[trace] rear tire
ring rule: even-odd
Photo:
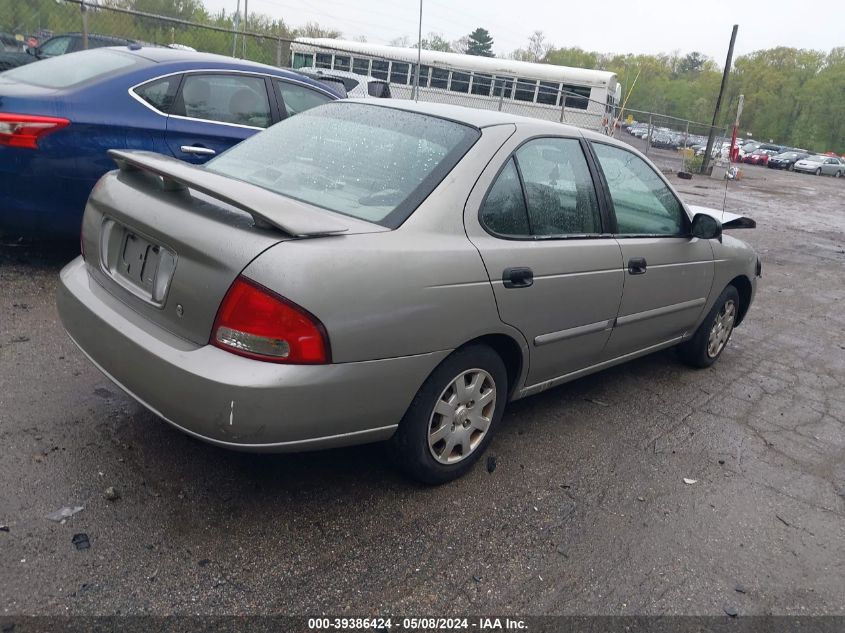
[[[816,177],[817,176],[821,176],[822,172],[821,168],[817,168],[815,172]]]
[[[484,453],[503,414],[508,394],[507,372],[501,357],[487,345],[473,344],[455,351],[436,368],[419,389],[394,435],[388,442],[391,459],[409,477],[426,484],[441,484],[458,478],[465,474]]]
[[[842,172],[841,171],[837,171],[834,175],[835,178],[840,178],[842,176]]]
[[[678,346],[679,356],[684,363],[697,368],[705,368],[714,364],[724,350],[733,331],[738,316],[739,304],[739,293],[733,285],[728,285],[720,295],[692,338]]]

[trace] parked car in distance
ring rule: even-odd
[[[823,155],[811,155],[794,162],[794,171],[805,173],[812,173],[816,175],[824,175],[833,176],[838,178],[845,174],[845,164],[837,158]]]
[[[775,169],[786,169],[792,172],[796,162],[808,156],[808,154],[794,151],[787,151],[775,155],[769,158],[767,162],[767,167]]]
[[[294,71],[313,79],[324,82],[329,81],[340,82],[349,98],[391,98],[389,82],[369,76],[346,71],[329,70],[308,67],[296,69]]]
[[[677,145],[668,134],[660,133],[652,136],[650,143],[652,147],[664,149],[677,149]]]
[[[339,97],[320,82],[277,68],[216,55],[163,48],[132,47],[94,49],[48,59],[0,73],[0,165],[0,233],[57,237],[77,236],[87,196],[100,176],[115,166],[107,154],[108,149],[141,149],[154,151],[199,164],[260,130],[301,111]]]
[[[771,156],[776,154],[775,150],[759,148],[751,153],[746,155],[742,160],[742,162],[749,164],[766,166]]]
[[[66,33],[52,37],[36,47],[27,47],[25,51],[0,54],[0,71],[6,70],[47,58],[85,50],[86,51],[82,33]],[[102,35],[88,34],[88,49],[115,46],[127,46],[136,42],[127,39]]]
[[[111,151],[120,170],[106,174],[92,192],[82,224],[83,254],[62,270],[57,300],[60,317],[71,338],[106,376],[156,414],[188,434],[223,447],[255,451],[295,451],[387,440],[397,463],[413,478],[439,484],[464,474],[488,447],[507,403],[656,350],[677,346],[681,359],[696,367],[710,366],[721,356],[734,328],[742,322],[754,297],[761,264],[750,246],[722,233],[722,228],[755,226],[752,220],[685,204],[653,163],[621,141],[573,127],[500,112],[423,102],[367,99],[334,101],[278,123],[201,167],[149,152]]]

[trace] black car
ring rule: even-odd
[[[786,151],[769,158],[767,165],[769,168],[778,169],[786,169],[790,171],[794,171],[794,166],[797,161],[804,158],[809,154],[790,151]]]
[[[0,53],[0,72],[46,58],[84,50],[83,33],[65,33],[53,37],[43,42],[40,46],[28,49],[24,52],[10,52]],[[125,46],[135,43],[134,40],[102,35],[88,34],[88,49],[113,46]]]

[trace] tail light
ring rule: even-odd
[[[41,137],[51,132],[67,127],[71,123],[68,119],[44,116],[7,113],[0,112],[0,146],[6,146],[22,148],[36,149],[38,141]]]
[[[253,281],[240,276],[229,289],[220,307],[214,324],[210,343],[224,350],[254,359],[272,362],[296,364],[324,364],[330,362],[330,348],[326,330],[318,319],[302,308]]]

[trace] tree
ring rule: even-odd
[[[549,52],[554,48],[552,44],[546,41],[544,33],[540,30],[536,30],[529,38],[529,42],[527,50],[531,58],[529,61],[538,62],[544,61]]]
[[[486,29],[479,27],[469,34],[465,54],[478,56],[491,57],[495,56],[492,50],[493,40],[490,34]]]
[[[435,51],[448,52],[452,50],[452,46],[450,44],[440,33],[430,32],[427,37],[422,39],[421,44],[422,49]]]
[[[696,51],[692,52],[687,54],[678,61],[676,73],[680,75],[696,74],[701,72],[704,68],[709,58]]]
[[[466,54],[469,44],[470,39],[469,36],[463,36],[457,40],[453,41],[450,45],[451,51],[457,53]]]
[[[329,38],[336,39],[341,37],[342,33],[338,30],[321,27],[318,23],[309,21],[302,27],[295,29],[294,33],[296,37],[325,38]]]
[[[397,37],[390,41],[389,46],[407,48],[410,43],[410,38],[406,35],[401,35],[403,36]]]

